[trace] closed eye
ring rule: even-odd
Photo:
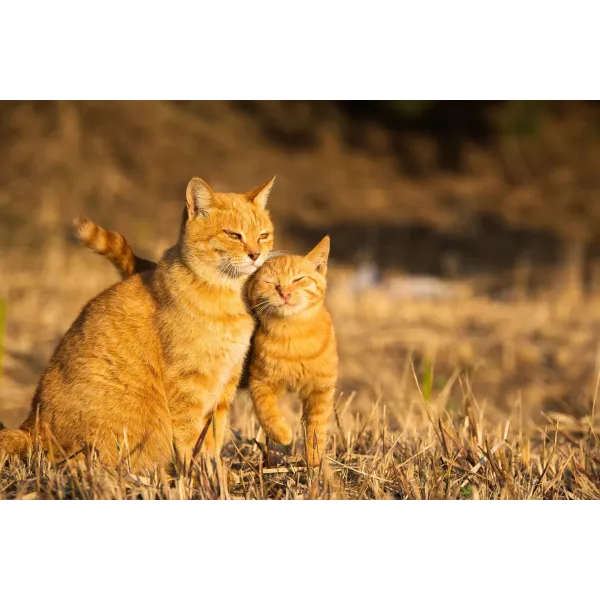
[[[233,239],[242,240],[243,238],[242,234],[227,230],[223,230],[224,233]]]
[[[292,282],[292,283],[296,283],[306,278],[304,277],[306,276],[302,276],[295,278]]]

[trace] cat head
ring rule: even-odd
[[[180,245],[182,258],[193,271],[205,277],[217,276],[220,282],[242,282],[250,275],[262,266],[273,246],[273,226],[266,207],[268,198],[275,180],[275,177],[246,193],[214,193],[206,182],[199,178],[194,178],[189,182],[186,192],[187,219],[182,222]]]
[[[264,319],[272,317],[288,317],[301,314],[323,304],[326,290],[326,280],[327,264],[330,247],[330,239],[327,235],[318,245],[305,256],[289,255],[271,257],[253,277],[248,286],[248,297],[251,305],[260,319]]]

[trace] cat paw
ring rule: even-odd
[[[289,424],[283,419],[270,423],[264,432],[276,443],[284,445],[289,445],[292,440],[292,430]]]

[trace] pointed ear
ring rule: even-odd
[[[271,179],[254,188],[246,194],[249,201],[257,205],[260,209],[265,210],[269,196],[272,188],[275,181],[276,176],[273,176]]]
[[[305,257],[315,265],[318,272],[325,275],[327,270],[327,264],[330,248],[330,240],[329,236],[325,236]]]
[[[188,220],[192,220],[201,216],[205,215],[214,202],[214,195],[210,187],[205,181],[197,177],[193,177],[188,184],[186,192],[186,197]]]

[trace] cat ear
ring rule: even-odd
[[[273,176],[271,179],[254,188],[246,194],[249,201],[257,205],[260,209],[264,210],[266,207],[268,198],[270,194],[272,188],[275,181],[276,176]]]
[[[197,177],[193,177],[188,184],[186,192],[186,197],[188,220],[192,220],[201,216],[205,215],[214,202],[214,195],[210,187],[205,181]]]
[[[325,275],[327,268],[327,264],[330,248],[330,236],[326,236],[304,257],[315,265],[318,272]]]

